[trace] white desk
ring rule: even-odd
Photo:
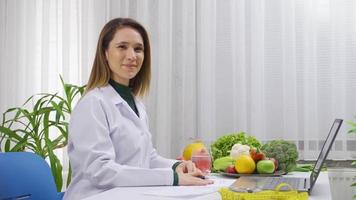
[[[115,188],[84,199],[87,200],[111,200],[126,199],[130,200],[134,199],[147,200],[154,200],[158,199],[163,200],[181,200],[185,199],[196,200],[221,200],[220,194],[217,192],[220,187],[227,187],[235,180],[234,178],[224,177],[217,175],[212,175],[211,177],[216,182],[212,185],[206,186],[179,186],[151,187],[121,187]],[[331,200],[331,193],[330,189],[328,176],[327,172],[322,172],[319,176],[311,194],[308,200]],[[288,175],[288,176],[301,177],[305,177],[309,176],[309,173],[295,172]],[[189,195],[187,193],[188,191],[192,191],[197,193],[201,192],[201,194]],[[176,191],[177,194],[171,194],[172,191]],[[160,194],[164,195],[166,196],[157,196]]]

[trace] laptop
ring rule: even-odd
[[[335,120],[324,143],[317,160],[311,173],[309,178],[287,177],[268,177],[246,176],[242,176],[235,181],[229,188],[234,191],[239,192],[255,192],[265,190],[273,190],[281,183],[286,183],[292,187],[295,190],[308,192],[310,194],[315,184],[324,162],[326,159],[334,141],[340,128],[343,121],[342,119],[335,119]],[[288,190],[291,188],[285,187],[281,187],[280,191],[281,190]]]

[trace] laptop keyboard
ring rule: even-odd
[[[292,187],[293,189],[297,189],[299,184],[299,181],[302,179],[291,178],[287,178],[278,177],[274,178],[268,178],[265,183],[263,187],[263,189],[269,189],[274,190],[278,185],[282,183],[286,183]],[[281,190],[288,190],[290,189],[286,187],[282,187]]]

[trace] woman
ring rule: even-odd
[[[69,128],[69,137],[68,152],[73,172],[71,184],[65,194],[64,199],[81,199],[114,187],[127,186],[182,185],[202,185],[211,184],[213,180],[206,180],[198,178],[204,174],[190,161],[179,162],[159,156],[153,147],[148,126],[148,121],[144,106],[136,97],[143,97],[149,89],[151,68],[150,63],[150,45],[146,30],[137,22],[132,19],[124,18],[118,18],[110,21],[105,25],[100,35],[95,58],[85,94],[72,112]]]

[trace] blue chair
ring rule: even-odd
[[[46,161],[41,157],[33,153],[27,152],[8,152],[4,153],[0,153],[0,200],[14,200],[18,199],[25,200],[62,200],[64,193],[59,193],[57,192],[53,176],[52,176],[50,168]]]

